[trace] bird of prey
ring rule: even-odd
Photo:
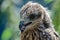
[[[20,14],[21,20],[20,18],[20,23],[19,28],[21,31],[21,40],[60,40],[59,37],[59,36],[56,32],[54,28],[49,14],[45,8],[40,4],[38,3],[28,2],[28,3],[24,5],[21,9]]]

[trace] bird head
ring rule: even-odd
[[[29,26],[37,24],[37,25],[41,24],[45,17],[45,11],[43,6],[37,3],[29,2],[21,8],[20,15],[20,26],[19,26],[21,31],[24,31],[25,28]]]

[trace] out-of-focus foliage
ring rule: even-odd
[[[60,34],[60,0],[55,0],[55,1],[52,8],[54,10],[55,14],[53,16],[53,23],[55,24],[55,28]]]
[[[47,3],[49,3],[53,1],[54,0],[43,0]]]
[[[12,30],[8,28],[9,29],[7,29],[3,32],[2,39],[3,40],[9,40],[12,36],[12,32],[13,34]]]
[[[1,39],[2,40],[19,40],[20,39],[20,35],[19,32],[20,34],[19,25],[19,20],[20,22],[19,18],[20,20],[19,11],[18,10],[20,9],[17,9],[12,0],[4,0],[1,6],[1,10],[5,15],[6,13],[7,19],[6,25],[5,29],[2,34]]]

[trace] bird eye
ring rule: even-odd
[[[37,14],[31,14],[27,17],[31,20],[38,19],[40,16],[41,18],[41,13]]]
[[[35,14],[31,14],[27,17],[31,20],[32,20],[37,16]]]

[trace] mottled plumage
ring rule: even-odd
[[[21,40],[60,40],[58,35],[55,31],[54,26],[53,28],[52,22],[48,13],[46,9],[45,11],[45,9],[41,4],[29,2],[21,8],[20,15],[21,18],[19,27],[21,31]]]

